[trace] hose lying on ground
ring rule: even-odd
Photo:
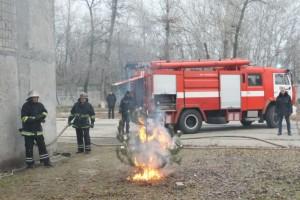
[[[246,136],[235,136],[229,135],[225,135],[223,136],[203,136],[188,138],[182,138],[179,140],[187,140],[196,139],[194,140],[198,139],[202,139],[219,138],[239,138],[250,139],[260,141],[277,147],[284,148],[289,148],[283,145],[278,144],[271,142],[270,142],[266,140],[254,137]]]
[[[180,138],[180,140],[195,140],[202,139],[219,138],[237,138],[250,139],[260,141],[271,145],[274,146],[282,148],[289,148],[283,145],[278,144],[262,139],[254,137],[246,136],[239,136],[225,135],[223,136],[203,136],[187,138]],[[92,143],[93,145],[98,146],[121,146],[118,144],[100,144]],[[91,137],[93,140],[93,138],[102,139],[117,139],[114,137]],[[66,136],[69,137],[76,137],[74,136]]]

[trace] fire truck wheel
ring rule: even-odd
[[[247,127],[252,126],[250,125],[254,122],[252,121],[241,120],[241,124],[245,127]]]
[[[275,105],[271,105],[268,109],[266,113],[266,118],[267,126],[270,128],[276,128],[278,125],[278,120],[277,115],[275,111]]]
[[[202,125],[202,118],[200,114],[197,110],[191,109],[189,110],[185,110],[181,115],[179,122],[179,126],[183,133],[191,134],[192,133],[197,133],[200,129]]]

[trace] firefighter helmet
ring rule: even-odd
[[[86,98],[87,99],[88,98],[88,94],[84,92],[82,92],[81,94],[80,92],[80,97]]]
[[[37,91],[33,90],[32,90],[30,91],[29,91],[27,99],[29,99],[35,97],[39,97],[40,96]]]

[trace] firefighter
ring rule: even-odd
[[[71,110],[71,113],[68,119],[68,124],[73,126],[76,130],[77,141],[78,149],[77,153],[82,153],[84,152],[88,154],[91,150],[91,142],[90,138],[89,129],[94,127],[95,118],[95,114],[93,106],[88,102],[88,95],[85,93],[81,93],[77,103],[75,103]]]
[[[43,130],[41,124],[41,123],[45,123],[45,119],[48,113],[43,104],[39,102],[39,95],[36,91],[32,90],[28,94],[27,102],[24,103],[22,107],[21,114],[22,126],[21,133],[24,137],[25,141],[26,159],[27,168],[33,168],[34,164],[33,153],[34,140],[38,146],[40,161],[42,163],[47,167],[52,167],[46,147],[43,134]]]
[[[290,95],[287,92],[284,87],[280,87],[280,92],[276,100],[276,112],[278,116],[279,124],[278,129],[278,135],[282,135],[282,123],[284,117],[287,125],[288,135],[291,136],[291,129],[290,120],[290,116],[292,113],[292,103]]]
[[[131,112],[133,108],[133,99],[130,92],[128,90],[125,95],[122,99],[120,103],[119,113],[122,115],[122,126],[123,130],[125,125],[126,129],[126,134],[129,134],[130,124],[129,126],[130,120],[130,112]]]
[[[111,119],[111,118],[114,119],[114,111],[116,100],[117,100],[115,94],[112,92],[110,92],[106,98],[107,103],[108,107],[108,118]]]

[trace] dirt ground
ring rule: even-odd
[[[0,179],[0,199],[10,200],[14,199],[35,200],[71,200],[88,199],[92,200],[97,199],[118,199],[123,200],[136,199],[140,200],[145,199],[206,199],[271,199],[300,199],[300,152],[295,150],[264,150],[210,149],[192,150],[186,149],[181,152],[183,159],[182,165],[173,168],[172,174],[164,180],[158,183],[152,184],[136,184],[125,180],[131,173],[130,168],[120,163],[115,154],[115,149],[111,147],[94,147],[92,153],[88,155],[75,155],[75,146],[70,144],[59,143],[60,152],[72,152],[71,157],[56,163],[53,168],[46,168],[39,166],[33,169],[23,171],[17,173],[13,176]],[[176,187],[176,182],[183,182],[184,187]]]

